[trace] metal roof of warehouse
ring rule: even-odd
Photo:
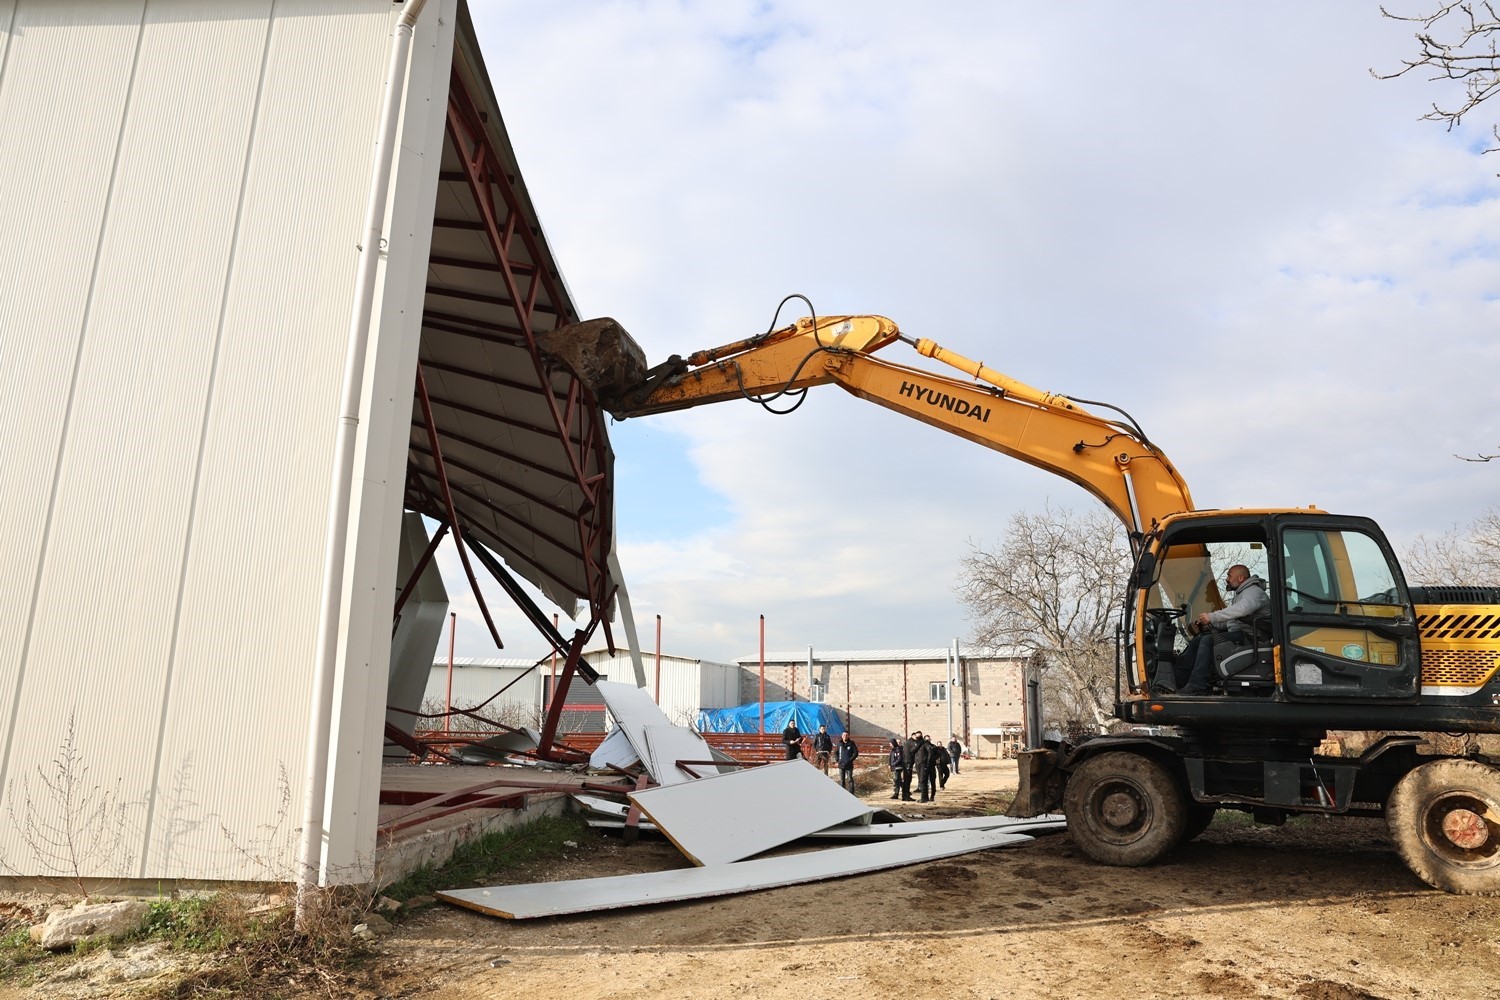
[[[440,178],[435,204],[419,358],[453,509],[465,535],[503,558],[506,565],[576,619],[581,603],[606,620],[616,585],[606,564],[613,538],[613,461],[602,412],[588,389],[573,374],[540,355],[534,336],[579,319],[522,178],[484,64],[467,7],[461,3]],[[446,523],[450,518],[419,391],[413,401],[405,507]]]

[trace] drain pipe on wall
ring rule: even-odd
[[[334,474],[329,505],[317,650],[313,680],[313,709],[309,723],[299,862],[296,917],[299,928],[304,921],[308,896],[320,883],[334,695],[354,467],[363,382],[381,247],[381,234],[395,158],[395,142],[409,59],[414,25],[427,0],[408,0],[394,28],[386,91],[381,111],[377,158],[368,196],[363,239],[348,338],[335,449]]]

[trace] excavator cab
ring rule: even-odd
[[[1409,701],[1416,697],[1421,658],[1414,610],[1398,565],[1382,532],[1369,519],[1298,511],[1265,512],[1195,513],[1174,518],[1147,538],[1134,580],[1133,608],[1126,620],[1135,624],[1127,653],[1130,690],[1140,693],[1181,654],[1187,641],[1185,625],[1201,614],[1226,607],[1225,575],[1232,566],[1244,566],[1251,578],[1264,581],[1269,605],[1217,639],[1215,693],[1273,697],[1277,701]]]

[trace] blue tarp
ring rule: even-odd
[[[780,733],[794,716],[801,731],[808,735],[816,733],[819,726],[826,726],[829,734],[836,737],[846,729],[837,711],[829,705],[817,703],[779,701],[765,703],[765,732]],[[736,733],[755,733],[760,731],[761,703],[756,702],[735,707],[700,711],[696,727],[699,732]]]

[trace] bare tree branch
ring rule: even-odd
[[[971,541],[971,551],[962,561],[963,574],[956,589],[973,625],[972,644],[988,648],[1015,647],[1041,655],[1047,666],[1043,678],[1044,713],[1049,723],[1060,727],[1073,720],[1088,720],[1097,725],[1108,719],[1114,696],[1114,629],[1123,598],[1123,586],[1130,566],[1125,534],[1116,520],[1101,509],[1082,514],[1049,508],[1040,513],[1019,513],[1011,517],[999,546],[988,550]]]
[[[1393,79],[1423,68],[1434,71],[1428,79],[1435,81],[1459,81],[1463,86],[1463,99],[1456,104],[1445,107],[1435,103],[1422,120],[1442,122],[1449,131],[1461,125],[1465,116],[1500,91],[1500,53],[1497,49],[1497,38],[1500,34],[1500,17],[1492,3],[1457,0],[1442,5],[1429,14],[1413,16],[1393,14],[1382,6],[1381,13],[1385,18],[1422,25],[1416,35],[1417,55],[1403,60],[1401,69],[1385,73],[1369,70],[1378,79]],[[1491,127],[1498,144],[1484,152],[1500,151],[1500,127]]]

